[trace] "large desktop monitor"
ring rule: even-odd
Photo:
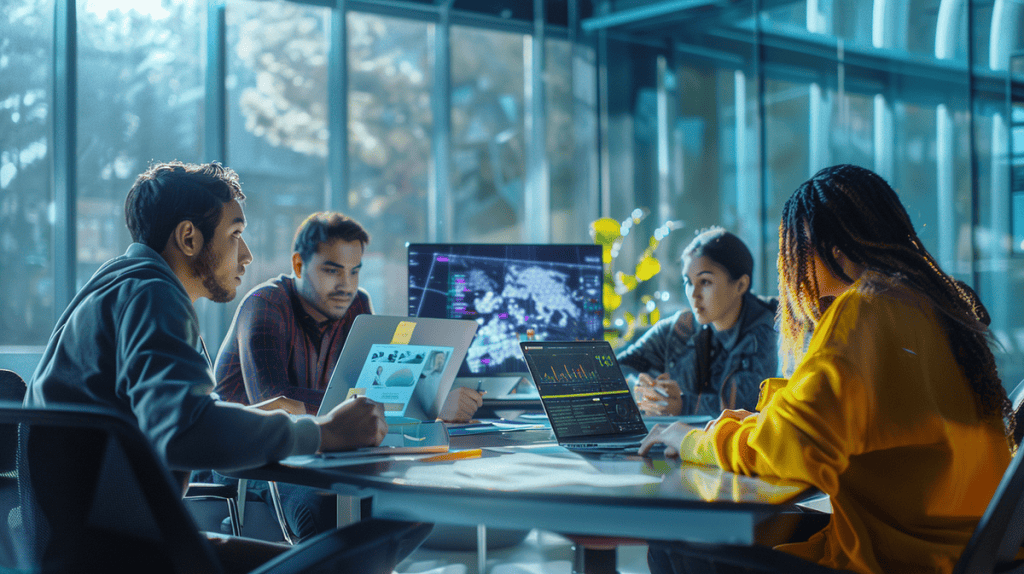
[[[601,246],[593,245],[451,244],[410,244],[408,248],[409,316],[472,319],[480,325],[459,372],[458,384],[476,384],[489,379],[530,377],[518,343],[527,339],[557,341],[603,339],[603,272]]]

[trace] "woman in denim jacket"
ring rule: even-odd
[[[624,368],[639,372],[635,389],[639,407],[648,415],[704,415],[717,416],[725,409],[754,409],[761,381],[777,374],[777,335],[774,329],[776,300],[759,298],[749,291],[754,259],[741,239],[721,227],[713,227],[699,234],[685,249],[682,256],[684,285],[690,308],[658,322],[638,340],[617,356]]]

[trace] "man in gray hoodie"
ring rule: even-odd
[[[181,474],[198,469],[234,470],[257,467],[292,455],[341,450],[380,444],[388,430],[381,405],[363,398],[347,401],[322,417],[293,417],[281,411],[267,412],[219,401],[211,393],[215,384],[212,366],[200,333],[194,302],[203,297],[219,302],[231,301],[252,256],[242,236],[246,223],[242,207],[244,197],[235,172],[218,164],[193,165],[177,162],[154,165],[138,177],[125,202],[125,217],[133,240],[126,253],[104,264],[82,288],[60,318],[50,338],[41,361],[28,386],[25,406],[42,407],[59,402],[105,406],[136,422],[168,469]]]

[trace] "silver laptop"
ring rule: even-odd
[[[647,428],[610,345],[606,340],[574,342],[522,342],[520,345],[538,391],[541,401],[559,445],[570,449],[636,451],[647,434]]]
[[[404,411],[404,417],[428,421],[435,421],[448,394],[469,346],[479,325],[475,321],[467,320],[371,315],[359,315],[354,321],[339,357],[317,414],[325,414],[349,397],[349,390],[355,387],[375,345],[403,345],[451,348],[451,354],[440,376],[420,378],[415,384],[415,395]]]

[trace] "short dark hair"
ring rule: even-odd
[[[335,240],[340,240],[348,242],[359,241],[364,249],[370,240],[369,234],[359,223],[349,217],[337,212],[325,211],[311,214],[300,224],[295,234],[293,251],[298,253],[304,262],[308,262],[322,244]]]
[[[752,275],[754,263],[752,255],[743,241],[737,236],[721,227],[714,226],[700,232],[684,250],[682,255],[683,259],[705,256],[728,271],[730,278],[734,281],[747,274],[752,280]]]
[[[217,162],[205,164],[188,164],[177,161],[153,164],[138,177],[128,193],[125,203],[125,219],[133,241],[147,245],[158,252],[162,252],[175,227],[183,221],[191,221],[202,234],[205,242],[211,238],[220,220],[224,204],[234,200],[244,200],[237,173]]]

